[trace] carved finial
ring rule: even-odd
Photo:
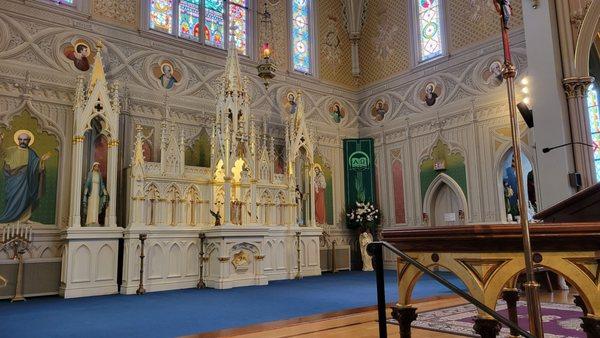
[[[134,177],[139,177],[143,176],[143,166],[144,162],[143,145],[143,129],[141,125],[136,125],[136,133],[133,153],[132,160],[132,173]]]
[[[35,89],[39,89],[39,86],[32,84],[30,71],[28,69],[25,74],[25,76],[24,81],[20,81],[13,84],[15,88],[16,88],[20,89],[21,93],[21,97],[26,100],[30,100],[32,96],[32,90]]]

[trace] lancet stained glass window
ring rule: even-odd
[[[190,40],[201,42],[207,45],[223,49],[227,48],[228,39],[234,41],[239,53],[247,56],[248,50],[248,11],[247,0],[232,0],[228,1],[218,0],[150,0],[150,12],[149,25],[150,29],[172,34]]]
[[[594,160],[596,175],[596,180],[600,183],[600,109],[598,99],[598,89],[596,84],[592,84],[588,89],[587,94],[587,104],[592,140],[594,147]]]
[[[440,0],[416,0],[417,6],[419,51],[420,61],[425,61],[436,57],[442,55],[443,51],[442,40],[442,32],[440,14]]]
[[[294,70],[306,73],[310,72],[311,63],[310,54],[309,6],[309,0],[292,0],[292,49]]]
[[[199,0],[190,0],[188,1],[181,1],[179,5],[179,36],[185,38],[197,41],[199,41],[200,35],[200,27],[199,18],[200,14],[199,9]]]
[[[151,7],[150,14],[150,28],[153,29],[165,32],[170,33],[172,32],[173,18],[173,0],[151,0],[150,3]]]

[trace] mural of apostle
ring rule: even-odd
[[[71,45],[67,46],[64,51],[64,55],[70,60],[73,61],[74,66],[78,69],[82,71],[87,71],[90,69],[90,65],[93,61],[90,48],[87,43],[81,42],[77,42],[74,47]]]
[[[36,141],[33,133],[28,130],[18,130],[13,137],[16,146],[9,147],[1,154],[4,161],[3,173],[5,180],[5,199],[6,197],[5,209],[0,216],[0,223],[5,223],[17,221],[22,222],[28,222],[32,213],[36,208],[41,197],[44,193],[45,179],[45,163],[50,157],[50,152],[46,153],[39,157],[35,151],[29,147]],[[0,135],[0,146],[3,142],[3,136]]]
[[[389,105],[384,101],[382,99],[378,99],[372,108],[371,110],[371,114],[374,120],[377,121],[382,121],[389,109]]]
[[[491,63],[488,68],[483,72],[482,77],[486,84],[491,86],[496,87],[502,84],[503,80],[503,73],[502,75],[503,67],[501,62],[496,60]]]
[[[297,105],[296,100],[294,93],[291,92],[287,94],[287,104],[289,107],[288,109],[290,114],[292,115],[296,113],[297,109]]]
[[[315,171],[314,185],[315,199],[315,217],[317,224],[326,224],[327,222],[326,216],[325,191],[327,186],[326,179],[321,167],[317,164],[314,169]]]
[[[181,74],[176,70],[171,62],[167,61],[163,61],[161,64],[153,66],[153,72],[156,77],[159,81],[161,86],[166,89],[172,89],[175,84],[179,82],[181,78]]]
[[[329,109],[330,114],[332,118],[335,123],[340,123],[342,119],[343,118],[344,118],[346,114],[344,109],[342,108],[340,104],[336,102]]]
[[[83,206],[82,210],[86,226],[91,225],[99,225],[99,215],[105,210],[109,196],[104,181],[100,172],[100,162],[94,162],[88,175],[84,189]]]
[[[420,97],[423,102],[428,106],[432,106],[436,103],[437,99],[439,96],[441,91],[440,86],[437,86],[434,82],[430,82],[425,85],[425,86],[420,92]]]

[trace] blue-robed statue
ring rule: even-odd
[[[40,199],[44,192],[45,174],[45,161],[50,157],[50,153],[46,153],[40,158],[33,149],[30,148],[34,141],[34,136],[29,130],[19,130],[14,135],[14,140],[17,145],[7,148],[2,155],[4,162],[3,174],[5,181],[5,206],[3,211],[0,215],[0,223],[18,222],[27,222],[36,208]],[[2,140],[0,137],[0,144]]]
[[[108,203],[109,197],[104,181],[100,172],[100,162],[94,162],[87,178],[84,190],[83,209],[82,207],[84,223],[86,226],[93,225],[100,225],[99,216],[105,209]]]

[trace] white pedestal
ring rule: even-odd
[[[118,240],[122,237],[123,229],[116,227],[88,227],[84,228],[69,228],[61,232],[61,238],[65,243],[63,255],[61,274],[61,284],[58,293],[65,298],[71,298],[114,294],[118,293],[117,280],[118,252]]]
[[[226,224],[205,231],[205,257],[209,257],[205,265],[205,282],[208,287],[219,289],[225,289],[244,286],[259,285],[268,285],[268,279],[264,274],[262,263],[265,257],[264,249],[265,239],[269,232],[269,228],[262,226],[239,226]]]
[[[191,288],[196,287],[199,279],[199,229],[195,227],[187,227],[177,228],[165,226],[155,226],[151,227],[136,227],[125,229],[124,233],[123,274],[120,294],[135,294],[139,286],[140,266],[140,255],[141,243],[139,239],[139,234],[147,234],[147,238],[144,244],[144,287],[147,292],[151,292]]]

